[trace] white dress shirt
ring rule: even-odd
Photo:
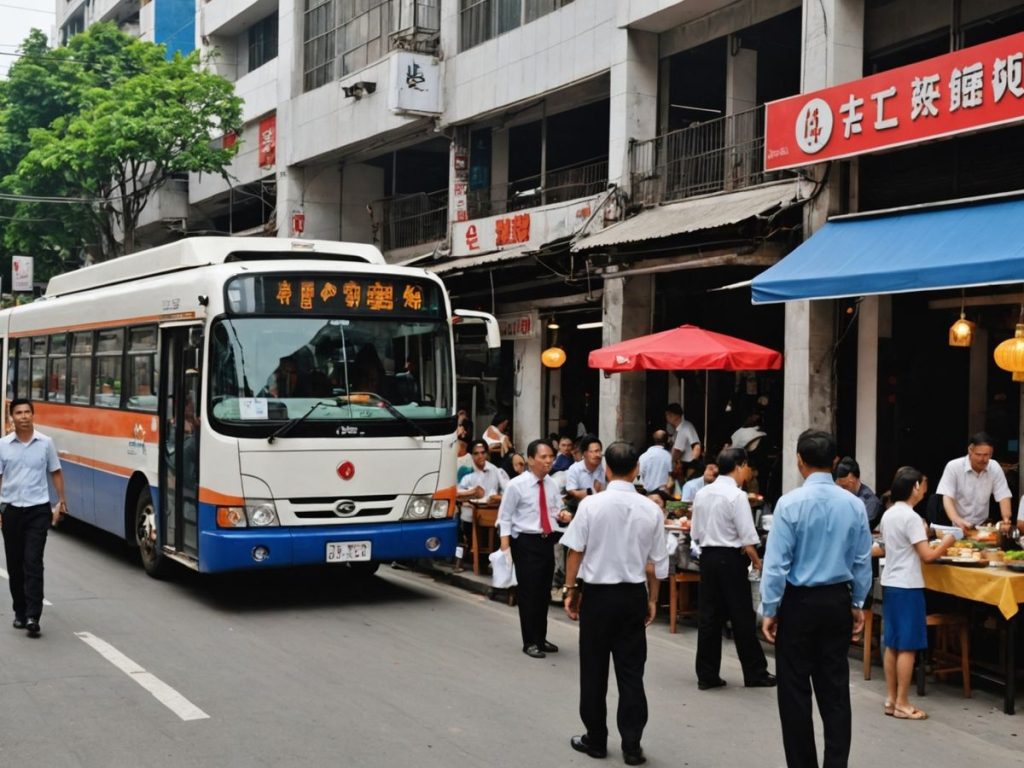
[[[468,490],[478,486],[484,489],[484,499],[504,491],[510,481],[506,472],[490,462],[486,462],[483,469],[477,469],[474,464],[472,472],[464,476],[458,485],[459,490]]]
[[[606,479],[603,460],[592,472],[587,468],[585,460],[581,460],[575,463],[566,471],[565,491],[576,491],[590,489],[594,489],[594,483],[597,482],[603,485]]]
[[[1003,470],[997,462],[990,461],[983,472],[977,473],[971,468],[969,458],[966,456],[948,461],[935,493],[953,498],[957,513],[969,524],[978,525],[989,518],[989,499],[994,498],[996,502],[1012,497]]]
[[[669,476],[671,472],[671,453],[662,446],[657,444],[649,447],[639,458],[639,482],[647,492],[651,492],[666,485],[669,481]]]
[[[583,554],[578,577],[588,584],[638,584],[646,581],[646,564],[653,561],[658,579],[668,577],[668,557],[663,518],[660,508],[652,501],[636,491],[632,484],[614,479],[603,493],[582,500],[560,543]]]
[[[700,443],[700,438],[693,424],[684,418],[676,428],[676,432],[673,447],[681,452],[681,461],[686,462],[692,462],[694,457],[693,445]]]
[[[758,544],[760,540],[753,523],[753,518],[747,495],[731,476],[721,475],[712,483],[699,490],[694,498],[691,520],[691,537],[703,547],[717,547],[740,548],[744,546]]]
[[[522,533],[538,534],[543,532],[540,520],[539,494],[538,485],[543,482],[551,531],[556,530],[559,524],[556,518],[563,506],[556,483],[549,476],[539,479],[533,472],[528,470],[509,481],[499,507],[498,520],[500,535],[516,538]]]

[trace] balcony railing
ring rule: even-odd
[[[764,137],[764,107],[760,106],[750,110],[707,121],[661,135],[651,140],[635,142],[630,147],[631,190],[634,201],[647,205],[675,201],[691,197],[753,186],[783,177],[786,172],[765,173],[763,169]]]
[[[475,218],[488,216],[586,197],[600,193],[608,187],[608,160],[604,158],[585,161],[551,170],[543,175],[539,174],[510,182],[496,191],[492,188],[477,190],[470,193],[468,202],[469,216]]]
[[[448,189],[435,192],[396,196],[375,201],[372,205],[376,239],[382,251],[387,251],[436,242],[447,238]]]

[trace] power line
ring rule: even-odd
[[[0,7],[8,8],[27,11],[44,14],[52,16],[56,16],[54,10],[49,10],[5,3],[0,2]]]

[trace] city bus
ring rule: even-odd
[[[328,563],[371,574],[381,561],[453,556],[456,544],[454,323],[481,324],[489,347],[500,345],[497,322],[484,312],[453,311],[441,279],[421,269],[388,265],[373,246],[328,241],[199,236],[54,276],[40,300],[0,312],[4,348],[4,398],[27,397],[33,402],[38,429],[54,438],[63,467],[69,515],[117,535],[138,549],[146,572],[159,578],[177,563],[202,573]]]

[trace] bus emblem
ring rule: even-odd
[[[357,514],[357,510],[355,502],[348,500],[342,500],[337,503],[334,511],[336,516],[345,518],[354,516]]]

